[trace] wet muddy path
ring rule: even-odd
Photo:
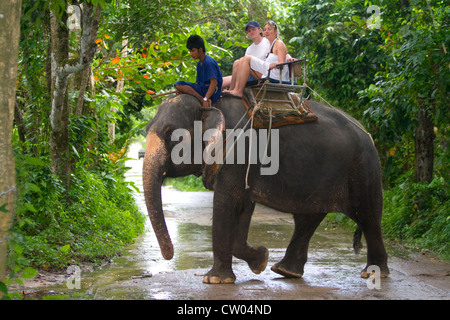
[[[263,245],[269,248],[269,262],[265,271],[258,275],[252,273],[244,261],[233,259],[233,269],[237,277],[235,285],[207,285],[202,283],[203,276],[212,265],[211,234],[213,192],[179,192],[170,187],[163,187],[162,198],[166,220],[175,250],[174,258],[169,261],[163,259],[149,222],[143,235],[111,263],[95,271],[82,270],[79,276],[80,289],[69,289],[67,285],[67,275],[61,275],[54,285],[45,280],[46,275],[42,274],[24,285],[31,292],[41,291],[48,294],[66,294],[70,296],[99,300],[110,299],[213,300],[220,299],[227,300],[240,299],[244,300],[309,299],[373,299],[377,300],[398,299],[429,299],[450,300],[450,264],[401,249],[388,246],[390,277],[380,281],[380,289],[369,289],[367,279],[360,279],[360,271],[366,265],[365,248],[357,255],[353,253],[351,232],[334,227],[321,225],[311,240],[308,259],[302,279],[286,279],[270,271],[270,267],[282,258],[293,231],[292,216],[258,205],[255,210],[249,236],[249,243],[253,245]],[[127,166],[132,167],[127,176],[142,190],[142,160],[129,160]],[[135,194],[138,205],[146,212],[143,193]],[[137,157],[137,148],[131,149],[132,157]]]

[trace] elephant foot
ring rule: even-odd
[[[234,284],[236,279],[236,277],[232,271],[227,271],[217,272],[212,269],[205,275],[203,279],[203,283],[208,284]]]
[[[390,272],[388,267],[386,265],[379,267],[380,268],[381,278],[386,278],[389,276]],[[361,278],[367,279],[368,278],[373,274],[376,272],[374,271],[370,272],[372,273],[367,272],[367,270],[369,266],[366,266],[361,272]]]
[[[286,277],[291,278],[301,278],[303,274],[303,268],[296,268],[299,270],[297,270],[294,268],[288,267],[282,264],[284,263],[280,262],[272,266],[271,270],[274,272]]]
[[[256,253],[257,258],[256,258],[252,260],[248,260],[247,262],[252,272],[256,274],[260,274],[263,270],[264,271],[267,265],[268,261],[269,252],[267,248],[263,246],[259,246],[257,247],[253,247],[252,249],[257,252]]]

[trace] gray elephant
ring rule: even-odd
[[[295,221],[295,230],[283,259],[272,267],[272,271],[287,277],[301,277],[306,263],[309,241],[319,224],[329,212],[342,212],[355,221],[359,230],[364,233],[367,244],[367,264],[360,275],[367,278],[367,266],[376,265],[380,268],[382,276],[388,276],[387,256],[383,242],[381,229],[382,201],[381,177],[379,159],[372,140],[358,122],[342,112],[313,101],[307,101],[310,108],[318,117],[319,121],[298,125],[287,125],[278,128],[278,160],[276,174],[262,174],[262,158],[248,166],[248,147],[245,164],[238,161],[210,162],[198,161],[198,145],[188,143],[192,149],[183,151],[183,156],[174,151],[180,145],[181,137],[172,137],[181,127],[186,133],[183,139],[195,139],[195,126],[201,121],[203,133],[212,128],[225,136],[226,129],[242,128],[249,118],[242,100],[227,96],[221,98],[213,108],[202,108],[197,99],[188,95],[178,95],[164,100],[154,118],[147,126],[146,150],[143,167],[144,195],[150,219],[164,258],[170,260],[173,256],[173,247],[164,219],[161,197],[161,186],[165,177],[177,177],[193,174],[202,177],[206,187],[214,190],[212,235],[214,262],[212,269],[204,276],[203,283],[234,283],[236,278],[232,270],[232,256],[245,260],[253,272],[258,274],[265,269],[268,259],[268,249],[262,246],[252,246],[247,243],[248,230],[256,202],[283,212],[292,213]],[[222,141],[218,135],[211,134],[199,151],[209,150]],[[174,154],[189,161],[173,161]],[[267,133],[257,132],[256,138],[262,139]],[[226,150],[219,154],[219,159],[226,158]],[[217,156],[220,150],[216,148],[210,155]],[[356,232],[357,246],[362,232]]]

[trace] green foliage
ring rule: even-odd
[[[123,171],[117,170],[111,170],[107,172],[89,171],[80,165],[75,171],[68,194],[64,189],[60,181],[49,172],[48,164],[37,162],[18,154],[16,160],[18,181],[20,186],[16,214],[16,230],[25,238],[22,247],[24,256],[32,266],[48,268],[64,268],[75,261],[97,263],[103,259],[109,258],[118,253],[125,244],[129,244],[142,232],[145,218],[135,203],[127,183],[123,177]]]
[[[384,196],[384,215],[382,223],[383,229],[385,233],[388,237],[404,241],[415,247],[428,249],[446,259],[450,259],[450,198],[448,180],[447,182],[442,178],[435,178],[430,184],[405,182],[390,190],[385,191]]]
[[[323,95],[327,100],[345,110],[351,111],[357,116],[366,101],[357,98],[357,92],[365,88],[372,82],[378,66],[382,58],[376,54],[376,44],[380,41],[378,30],[369,30],[362,26],[365,22],[364,18],[366,7],[361,1],[339,1],[331,2],[327,0],[306,0],[296,2],[291,8],[292,15],[295,19],[295,25],[286,31],[290,39],[289,44],[292,48],[293,56],[308,59],[308,84]]]
[[[10,300],[14,298],[21,298],[17,292],[9,292],[9,287],[13,284],[23,285],[23,279],[33,278],[38,272],[36,269],[29,267],[30,263],[28,259],[23,255],[25,242],[22,235],[18,233],[15,229],[9,229],[9,238],[8,243],[9,253],[7,257],[7,264],[9,267],[9,272],[4,283],[0,281],[0,300]],[[0,212],[8,212],[2,206]]]
[[[418,1],[402,2],[400,6],[396,5],[392,2],[385,1],[382,8],[383,14],[381,38],[382,42],[378,47],[378,54],[385,56],[385,61],[380,65],[379,70],[375,76],[375,81],[359,93],[361,98],[368,99],[369,104],[364,113],[365,121],[372,123],[371,127],[376,141],[380,149],[389,150],[400,149],[403,142],[413,148],[414,138],[413,132],[417,127],[423,109],[431,114],[437,141],[446,140],[445,133],[448,129],[449,103],[448,87],[450,76],[450,54],[446,53],[448,46],[448,25],[450,10],[442,1]],[[442,163],[444,157],[446,145],[435,141],[434,145],[436,161]],[[405,171],[398,170],[386,178],[386,182],[392,185]],[[407,165],[403,169],[410,170],[411,166]],[[411,158],[407,157],[408,163]]]
[[[192,34],[198,34],[206,40],[206,52],[218,61],[224,75],[231,74],[231,67],[234,60],[242,55],[245,47],[249,44],[244,31],[244,27],[248,21],[250,15],[259,15],[259,21],[265,13],[264,2],[228,0],[215,2],[196,0],[186,1],[181,6],[179,1],[167,0],[158,2],[146,0],[138,3],[133,2],[128,9],[125,3],[107,6],[104,11],[106,22],[100,26],[98,37],[99,52],[94,63],[94,73],[96,84],[111,95],[115,89],[117,81],[125,80],[125,91],[134,94],[149,93],[143,96],[147,101],[147,106],[161,102],[161,98],[152,101],[152,94],[173,90],[173,84],[179,80],[195,81],[195,70],[196,62],[192,60],[186,48],[186,40]],[[126,46],[126,57],[121,50]],[[251,6],[253,13],[248,13]]]
[[[399,11],[387,5],[386,9],[392,15],[397,13],[396,19],[384,19],[385,30],[382,34],[383,44],[379,46],[380,53],[384,54],[386,58],[385,64],[376,77],[377,83],[366,89],[365,94],[371,98],[373,103],[371,107],[367,112],[373,119],[377,119],[382,114],[388,115],[395,123],[395,128],[408,129],[418,114],[417,101],[435,107],[436,122],[445,121],[448,116],[448,95],[446,91],[450,75],[450,71],[448,67],[450,60],[449,54],[444,53],[444,48],[447,41],[448,17],[450,11],[443,6],[441,1],[435,1],[434,6],[429,7],[426,2],[412,1],[409,7]],[[391,112],[400,114],[402,116],[390,115]]]
[[[166,185],[170,185],[174,187],[176,189],[182,191],[208,191],[204,186],[203,184],[202,177],[196,177],[192,175],[189,176],[177,178],[167,178],[164,183]]]

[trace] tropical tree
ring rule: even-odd
[[[435,142],[436,132],[448,130],[448,110],[449,102],[448,87],[450,76],[450,56],[447,49],[449,45],[448,24],[450,11],[443,1],[419,0],[415,1],[401,1],[399,6],[398,2],[382,1],[382,24],[384,28],[382,35],[383,44],[379,46],[379,51],[386,59],[376,76],[376,82],[363,91],[363,96],[371,98],[371,106],[366,112],[369,117],[376,121],[380,136],[387,140],[398,142],[402,140],[402,135],[411,138],[414,143],[414,177],[416,182],[430,182],[433,178],[435,151]]]
[[[0,79],[0,180],[0,282],[4,282],[6,274],[6,263],[8,238],[8,234],[15,208],[16,183],[15,182],[15,164],[13,155],[11,135],[12,131],[14,110],[17,72],[18,48],[20,29],[21,0],[13,0],[0,2],[0,45],[2,49],[0,53],[0,72],[2,76]],[[5,291],[0,290],[0,298]]]
[[[308,84],[317,91],[332,104],[351,112],[357,116],[361,114],[365,101],[359,98],[357,93],[370,85],[374,80],[374,76],[383,60],[377,53],[377,48],[381,41],[379,34],[379,30],[363,27],[366,23],[367,5],[360,1],[303,0],[294,2],[290,9],[295,20],[295,24],[290,26],[286,32],[290,39],[289,43],[292,47],[294,56],[308,59]]]
[[[94,1],[73,1],[71,6],[76,6],[80,15],[81,31],[77,54],[74,58],[69,59],[70,46],[69,41],[69,29],[66,23],[68,19],[67,8],[62,7],[60,17],[57,13],[54,8],[50,7],[50,30],[51,46],[50,55],[52,60],[51,67],[51,97],[50,130],[50,141],[49,139],[51,158],[52,162],[51,166],[52,172],[56,174],[62,179],[67,186],[70,180],[71,166],[69,139],[69,113],[70,115],[68,93],[69,75],[82,72],[90,66],[94,58],[97,48],[95,41],[97,33],[101,9],[99,4],[94,5]]]

